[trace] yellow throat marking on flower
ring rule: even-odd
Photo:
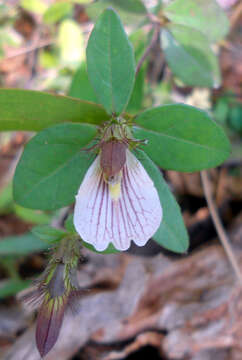
[[[109,189],[110,195],[112,199],[112,200],[117,201],[119,200],[121,193],[121,182],[114,184],[109,183]]]
[[[108,184],[109,192],[112,200],[114,201],[118,201],[121,196],[121,186],[122,172],[120,171],[119,173],[110,178],[105,180]]]

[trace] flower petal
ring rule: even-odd
[[[77,231],[85,242],[92,244],[99,251],[105,250],[111,241],[118,250],[127,250],[132,239],[138,246],[143,246],[157,230],[160,224],[162,217],[162,211],[158,194],[150,178],[140,162],[135,157],[130,151],[127,151],[127,161],[123,168],[121,182],[121,193],[118,200],[112,200],[108,185],[104,180],[100,165],[100,159],[99,155],[89,169],[81,185],[76,199],[76,203],[74,213],[74,224]]]

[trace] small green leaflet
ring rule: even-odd
[[[54,126],[40,132],[34,137],[30,141],[26,146],[21,158],[16,168],[13,185],[13,193],[15,201],[21,205],[28,208],[46,210],[54,210],[70,204],[74,202],[77,191],[86,172],[94,158],[94,154],[82,149],[83,147],[87,147],[91,140],[93,140],[97,133],[96,127],[92,125],[67,123]]]
[[[93,103],[65,96],[54,95],[43,92],[37,91],[13,89],[0,89],[0,131],[19,130],[38,131],[53,125],[69,121],[70,122],[100,124],[108,120],[109,117],[101,106]]]
[[[166,60],[173,73],[187,85],[191,86],[210,87],[218,87],[221,83],[219,66],[217,59],[212,50],[207,40],[203,34],[196,30],[186,26],[173,24],[168,24],[167,27],[162,29],[161,34],[161,46],[164,52]]]
[[[146,110],[140,114],[135,119],[135,123],[139,126],[133,129],[134,134],[137,139],[144,139],[148,140],[148,144],[144,145],[143,149],[157,165],[165,169],[187,172],[199,171],[203,169],[214,167],[222,163],[230,155],[230,144],[222,128],[213,121],[206,112],[198,109],[194,107],[182,104],[177,104],[173,105],[166,105]]]
[[[228,32],[229,28],[229,22],[224,11],[222,9],[218,4],[216,0],[175,0],[170,2],[163,8],[164,14],[168,19],[177,24],[189,26],[192,35],[193,29],[196,29],[203,33],[211,42],[214,42],[223,39]]]
[[[87,52],[87,67],[90,80],[99,100],[109,114],[114,114],[118,115],[124,111],[127,105],[133,89],[135,78],[135,64],[133,48],[127,37],[119,17],[112,9],[106,9],[98,19],[88,41]]]

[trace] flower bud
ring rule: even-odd
[[[31,292],[28,296],[24,296],[23,299],[30,303],[35,304],[41,303],[37,318],[36,333],[36,342],[39,352],[42,357],[46,355],[52,348],[56,342],[59,335],[65,312],[68,306],[70,306],[82,292],[77,281],[77,267],[80,254],[79,247],[79,242],[76,237],[70,238],[67,237],[61,240],[47,267],[36,286],[35,290]]]

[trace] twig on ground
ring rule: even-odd
[[[235,273],[237,279],[240,285],[242,285],[242,275],[239,267],[238,262],[233,251],[228,237],[221,221],[215,204],[213,199],[208,172],[204,170],[205,171],[201,171],[201,178],[205,196],[211,216],[219,238],[224,248],[226,254],[228,258]]]
[[[27,47],[20,49],[13,54],[10,55],[2,59],[1,62],[11,59],[18,56],[23,55],[36,50],[53,44],[55,42],[52,40],[47,40],[40,42],[38,45],[34,44],[31,45]]]

